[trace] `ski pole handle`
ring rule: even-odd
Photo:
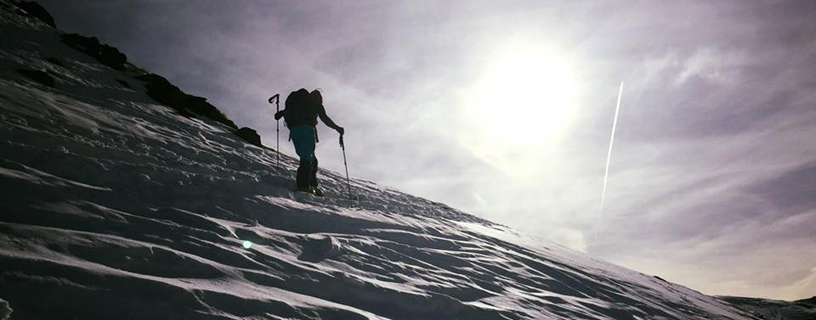
[[[276,121],[276,148],[277,162],[277,166],[280,167],[280,129],[278,113],[280,113],[279,106],[280,94],[275,94],[267,100],[271,105],[274,102],[276,105],[276,115],[275,113]]]

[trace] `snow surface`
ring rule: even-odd
[[[717,298],[651,276],[599,261],[558,245],[537,240],[447,206],[353,178],[350,191],[360,200],[348,201],[344,175],[322,171],[320,178],[328,194],[324,199],[292,191],[296,161],[286,155],[278,168],[275,151],[246,144],[219,123],[182,116],[148,98],[134,71],[118,72],[61,43],[58,31],[14,13],[11,3],[0,1],[0,165],[0,295],[14,310],[13,319],[614,319],[754,319],[751,314]],[[53,89],[17,73],[17,68],[46,71],[57,80]],[[244,240],[254,243],[249,250],[242,248]]]
[[[13,312],[13,309],[10,308],[8,302],[4,300],[0,299],[0,320],[7,320]]]
[[[731,297],[725,296],[720,298],[740,307],[742,309],[747,310],[755,314],[761,319],[776,320],[812,320],[816,319],[816,297],[791,302],[785,301],[752,298],[736,297]]]

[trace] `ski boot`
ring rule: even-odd
[[[314,195],[319,197],[323,197],[325,194],[323,189],[318,186],[314,186],[316,187],[311,187],[311,190]]]

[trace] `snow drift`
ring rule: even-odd
[[[557,319],[754,319],[762,314],[651,276],[592,259],[555,244],[535,241],[510,229],[436,203],[361,180],[352,180],[351,190],[359,199],[351,203],[344,194],[345,178],[333,172],[321,172],[322,183],[329,192],[325,198],[291,192],[296,161],[287,156],[277,168],[275,151],[245,143],[232,133],[236,127],[225,117],[216,119],[201,113],[224,114],[187,108],[183,99],[172,103],[159,101],[145,80],[147,73],[135,67],[111,68],[92,55],[67,45],[58,30],[16,11],[21,10],[4,0],[0,2],[0,208],[0,303],[0,318],[12,312],[12,319]],[[244,240],[254,245],[244,250]]]

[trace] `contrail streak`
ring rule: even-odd
[[[616,128],[617,121],[620,107],[623,86],[624,82],[622,81],[620,85],[616,108],[614,116],[613,124],[609,147],[607,156],[605,174],[603,181],[603,186],[598,216],[600,218],[603,208],[605,199],[605,195],[606,191],[609,172],[610,163]]]

